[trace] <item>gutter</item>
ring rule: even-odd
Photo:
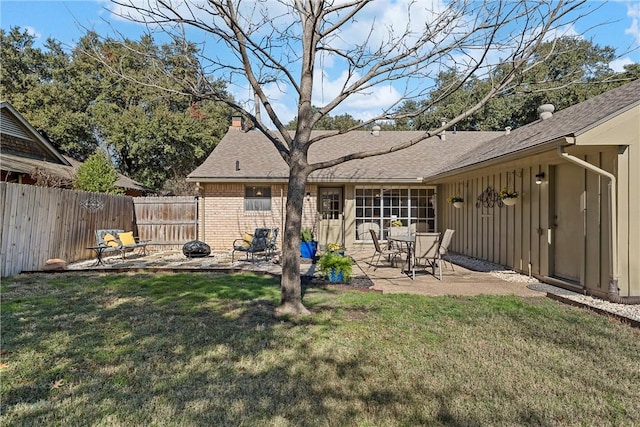
[[[619,295],[618,281],[619,277],[618,246],[617,221],[617,181],[615,176],[607,171],[597,167],[592,164],[570,154],[565,151],[565,146],[559,146],[557,150],[559,156],[568,161],[607,178],[610,180],[610,214],[611,218],[610,235],[611,257],[612,267],[612,277],[609,283],[608,296],[610,302],[625,304],[640,304],[640,296],[629,296],[625,297]]]

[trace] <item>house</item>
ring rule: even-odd
[[[23,184],[49,186],[64,188],[72,188],[76,170],[82,163],[60,154],[47,139],[43,136],[8,102],[0,102],[0,160],[1,178],[3,182],[14,182]],[[119,173],[115,186],[125,190],[125,194],[131,196],[141,196],[147,191],[145,187],[133,180]]]
[[[405,226],[421,224],[422,229],[438,230],[436,210],[436,186],[423,183],[424,176],[438,170],[442,163],[450,161],[496,136],[496,132],[455,132],[451,131],[421,142],[407,149],[386,155],[353,161],[311,174],[308,180],[303,211],[303,227],[312,227],[321,247],[331,242],[339,242],[347,247],[370,242],[369,229],[372,223],[378,223],[378,230],[385,237],[391,220],[401,220]],[[233,241],[245,231],[261,226],[275,226],[283,229],[288,177],[288,167],[270,142],[258,131],[242,131],[240,126],[234,124],[204,163],[189,175],[186,179],[196,182],[201,190],[200,223],[201,237],[216,250],[228,249]],[[355,151],[383,148],[421,136],[423,132],[379,132],[355,131],[331,138],[311,148],[308,156],[312,162]],[[315,131],[315,136],[325,131]]]
[[[348,162],[330,169],[315,172],[308,178],[302,224],[313,228],[320,243],[339,242],[349,248],[370,243],[367,230],[373,227],[385,239],[392,220],[414,229],[443,231],[449,227],[456,230],[450,249],[456,252],[498,263],[557,285],[606,297],[612,292],[621,298],[638,298],[640,292],[640,180],[640,81],[636,81],[559,112],[545,111],[544,118],[517,129],[500,132],[459,132],[449,130],[399,152]],[[287,166],[270,142],[256,130],[244,131],[237,120],[206,161],[190,174],[186,180],[196,183],[200,190],[199,237],[217,250],[228,250],[235,238],[258,226],[283,226],[288,174]],[[336,136],[310,149],[309,157],[312,162],[356,151],[392,146],[415,138],[420,132],[370,132],[360,131]],[[498,196],[502,189],[518,192],[515,206],[506,206]],[[446,201],[455,194],[465,199],[464,206],[459,209]],[[620,289],[610,291],[610,281]]]
[[[622,302],[640,303],[640,159],[640,79],[630,83],[558,112],[545,111],[539,120],[509,132],[471,151],[427,178],[426,182],[437,186],[440,197],[439,226],[456,229],[452,250],[502,264],[562,287]],[[495,192],[504,188],[520,193],[515,206],[506,207],[492,201]],[[460,210],[444,204],[445,196],[459,193],[466,202]]]

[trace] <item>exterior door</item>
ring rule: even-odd
[[[559,164],[555,169],[554,205],[555,209],[552,226],[553,230],[551,245],[553,249],[553,276],[579,284],[584,262],[584,245],[585,233],[583,204],[584,170],[573,164]]]
[[[344,245],[344,231],[343,192],[343,188],[335,187],[327,187],[318,189],[319,217],[318,237],[316,236],[320,246],[323,247],[329,243],[336,243]]]

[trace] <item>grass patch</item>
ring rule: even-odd
[[[640,338],[638,330],[596,314],[544,298],[527,299],[513,296],[430,297],[309,288],[304,299],[313,316],[281,322],[271,315],[279,300],[279,284],[271,277],[246,274],[71,274],[23,275],[3,280],[0,376],[0,425],[275,425],[368,425],[634,425],[640,418],[639,364]]]

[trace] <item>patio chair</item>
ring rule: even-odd
[[[242,237],[244,238],[235,239],[233,243],[232,258],[232,263],[234,260],[234,255],[236,251],[245,252],[247,261],[249,258],[249,254],[251,254],[251,261],[254,262],[254,254],[261,253],[268,254],[268,236],[271,229],[267,228],[256,228],[253,235]],[[251,236],[251,241],[247,238]]]
[[[452,229],[447,229],[444,234],[440,243],[439,250],[442,261],[446,268],[446,260],[447,262],[446,256],[448,253],[448,248],[451,242],[453,234],[456,232]],[[452,270],[455,271],[452,263],[449,259],[448,261],[451,266]]]
[[[267,253],[268,257],[269,257],[273,256],[276,250],[277,239],[279,231],[279,228],[270,228],[267,237]]]
[[[441,257],[439,249],[440,243],[440,233],[416,233],[415,237],[414,254],[414,260],[415,266],[418,266],[420,260],[425,260],[425,267],[429,267],[433,270],[431,274],[435,276],[435,268],[437,263],[439,271],[439,279],[442,280],[442,270],[440,261]]]
[[[378,257],[375,265],[374,272],[377,268],[381,257],[384,256],[388,257],[391,266],[394,266],[394,261],[395,257],[399,256],[402,252],[397,249],[382,249],[379,242],[377,234],[373,229],[369,230],[374,246],[375,250],[369,263],[369,269],[373,264],[374,257],[375,257],[377,253]]]
[[[396,236],[407,235],[409,231],[408,227],[390,227],[388,230],[388,236]],[[408,253],[408,248],[400,242],[389,241],[387,249],[395,249],[399,251],[404,253]]]
[[[357,240],[367,240],[369,235],[369,230],[374,230],[378,235],[380,231],[379,224],[372,222],[364,222],[357,225]]]

